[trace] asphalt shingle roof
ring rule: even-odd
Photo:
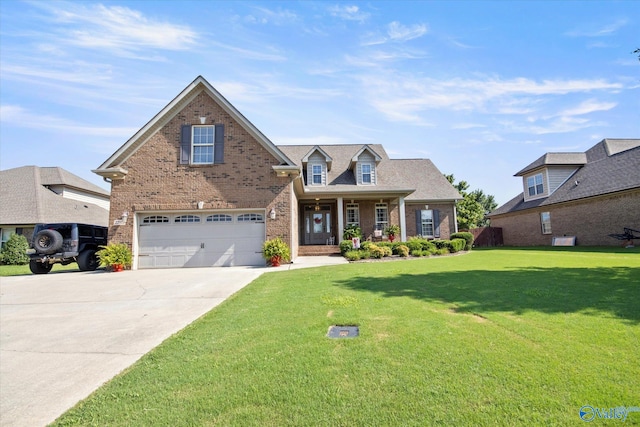
[[[35,166],[25,166],[17,168],[0,171],[0,224],[9,225],[26,225],[45,222],[75,222],[108,226],[109,211],[97,205],[76,200],[64,198],[45,187],[61,185],[84,190],[104,196],[110,193],[76,176],[61,168],[42,168]]]
[[[463,198],[429,159],[390,159],[381,144],[368,144],[367,146],[381,158],[376,168],[376,186],[357,186],[355,174],[349,168],[352,158],[365,146],[361,144],[345,144],[343,145],[318,145],[318,147],[332,158],[331,170],[327,172],[327,185],[323,187],[313,187],[313,193],[335,193],[354,194],[360,192],[364,193],[373,191],[384,192],[411,192],[406,198],[407,201],[418,200],[451,200]],[[280,145],[279,149],[298,166],[302,167],[302,160],[316,145]]]
[[[525,202],[523,192],[495,210],[489,216],[497,215],[565,202],[603,195],[636,188],[640,188],[640,139],[605,139],[583,153],[586,163],[569,179],[548,197]]]

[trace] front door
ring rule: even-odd
[[[331,224],[331,212],[329,206],[312,206],[305,209],[304,220],[304,226],[305,238],[304,243],[307,245],[324,245],[328,243],[332,235]]]

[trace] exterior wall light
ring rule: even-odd
[[[271,220],[275,220],[276,218],[276,213],[275,209],[272,208],[269,213],[269,216]]]

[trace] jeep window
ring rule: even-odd
[[[82,225],[78,225],[79,237],[86,237],[91,238],[93,237],[92,228],[88,226]]]
[[[104,228],[97,228],[97,226],[94,230],[95,236],[97,238],[106,238],[108,233],[108,229]]]

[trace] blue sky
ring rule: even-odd
[[[300,144],[381,143],[392,158],[430,158],[443,173],[451,173],[504,203],[523,190],[520,181],[512,175],[547,151],[584,151],[604,138],[640,138],[640,60],[631,52],[640,46],[640,1],[532,1],[330,2],[122,1],[110,2],[24,1],[2,0],[0,4],[0,169],[26,165],[59,166],[108,189],[100,177],[90,173],[200,74],[276,144]]]

